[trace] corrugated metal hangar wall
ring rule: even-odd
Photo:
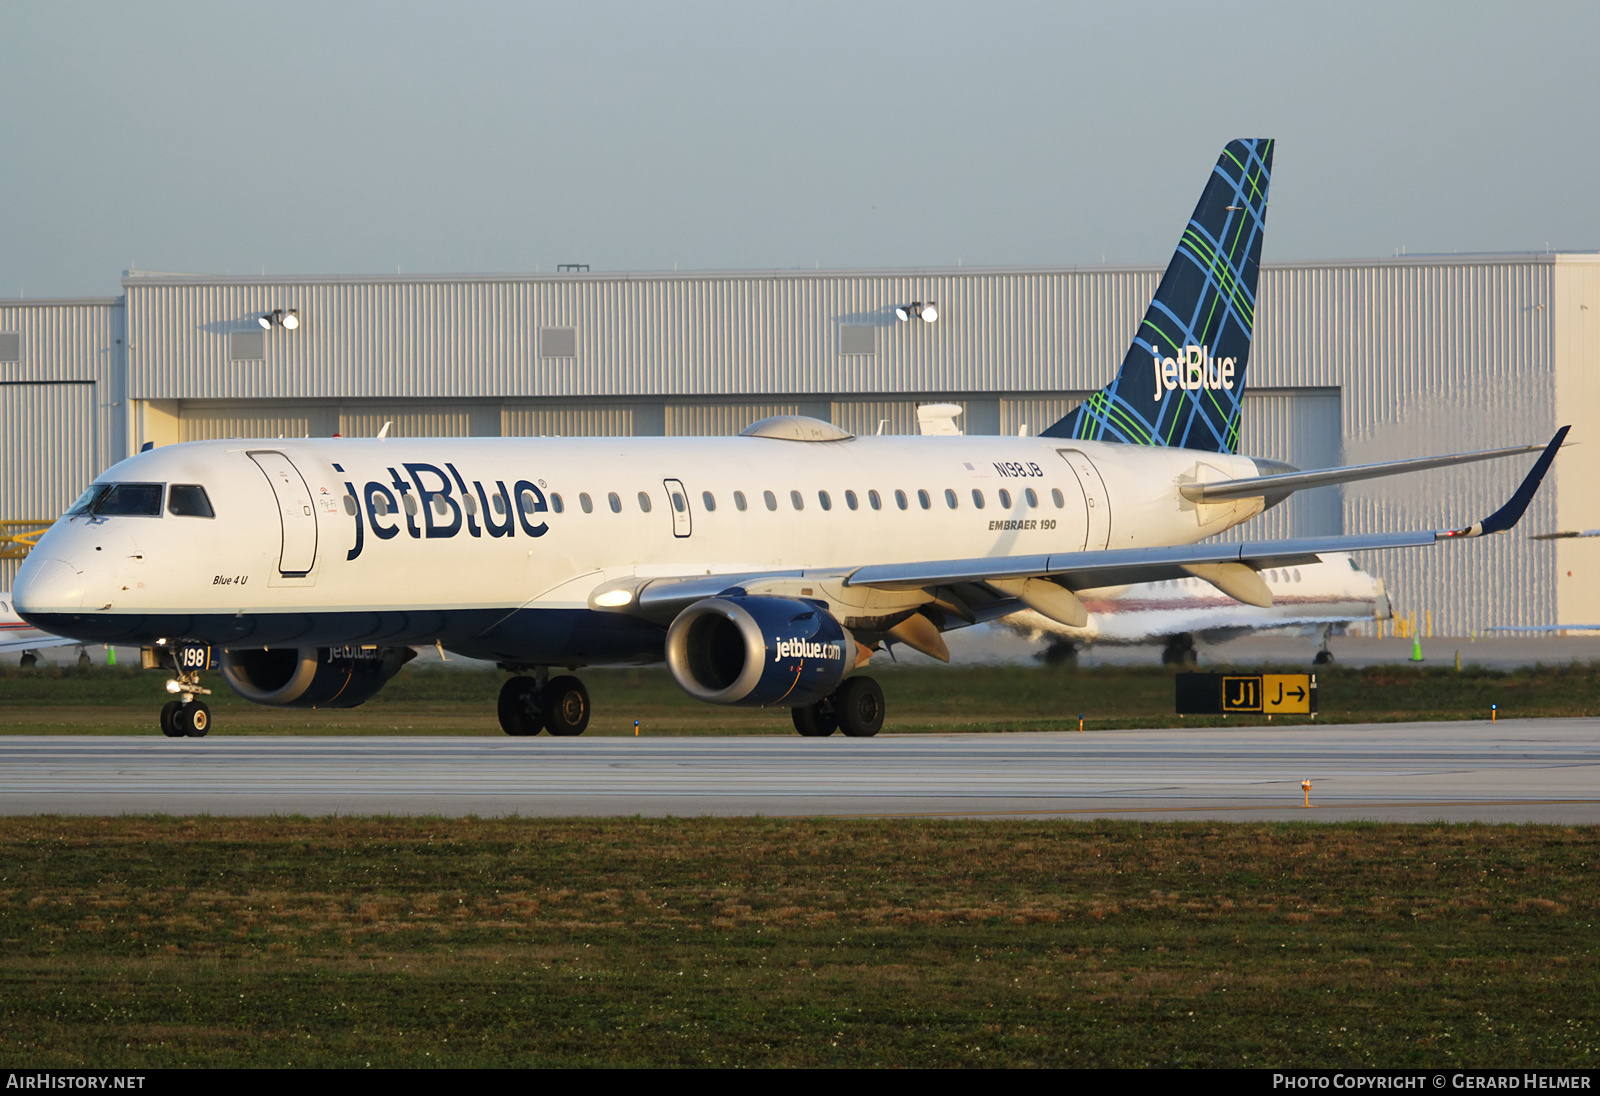
[[[795,412],[829,418],[855,433],[914,433],[916,405],[933,400],[961,403],[967,433],[1038,432],[1111,377],[1161,273],[1157,268],[956,269],[922,271],[247,278],[130,274],[123,299],[0,302],[1,517],[50,517],[65,507],[93,474],[143,444],[228,436],[373,435],[388,421],[393,435],[726,434],[768,413]],[[1575,442],[1600,434],[1600,254],[1412,258],[1361,262],[1276,264],[1264,268],[1242,450],[1309,468],[1544,440],[1559,423],[1573,422]],[[1401,610],[1432,611],[1437,632],[1460,634],[1492,625],[1600,622],[1600,540],[1528,541],[1528,533],[1600,527],[1600,448],[1569,447],[1522,528],[1490,542],[1376,555],[1362,562],[1389,581]],[[1481,517],[1508,495],[1529,462],[1514,460],[1305,493],[1247,526],[1251,537],[1444,526]],[[895,305],[936,300],[938,322],[898,322]],[[258,315],[294,308],[299,328],[260,328]]]

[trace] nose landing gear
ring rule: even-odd
[[[166,683],[167,691],[178,696],[162,707],[159,718],[160,729],[166,737],[206,737],[211,727],[210,707],[197,697],[211,695],[211,691],[200,684],[200,669],[195,666],[184,666],[185,662],[194,659],[182,658],[169,644],[152,648],[146,648],[141,652],[146,668],[161,668],[170,666],[175,676]]]

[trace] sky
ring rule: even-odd
[[[0,2],[0,297],[111,296],[125,268],[203,274],[526,273],[576,261],[597,271],[1164,264],[1223,143],[1238,136],[1277,139],[1265,261],[1431,253],[1600,249],[1600,78],[1594,66],[1600,3],[1367,3],[646,3],[158,2]]]

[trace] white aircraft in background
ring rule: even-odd
[[[88,664],[89,658],[83,644],[77,640],[55,635],[32,626],[21,618],[14,609],[10,591],[0,591],[0,654],[20,653],[20,665],[24,668],[29,668],[37,664],[37,651],[64,646],[79,646],[79,664]]]
[[[1359,568],[1347,553],[1327,553],[1317,562],[1266,569],[1261,575],[1273,597],[1271,606],[1249,605],[1225,596],[1205,581],[1188,577],[1108,589],[1081,596],[1088,618],[1082,627],[1067,626],[1028,609],[1011,615],[998,622],[1009,630],[1033,640],[1047,638],[1051,643],[1044,653],[1045,662],[1059,662],[1074,657],[1078,648],[1096,645],[1138,646],[1162,643],[1164,664],[1187,664],[1195,662],[1195,638],[1215,643],[1262,631],[1295,631],[1319,635],[1322,643],[1313,660],[1320,665],[1334,661],[1326,642],[1351,622],[1391,619],[1392,609],[1384,581]]]
[[[1557,431],[1511,499],[1490,517],[1456,529],[1201,544],[1301,489],[1540,450],[1535,446],[1307,472],[1235,453],[1253,320],[1272,142],[1231,141],[1219,159],[1114,381],[1037,437],[857,437],[818,419],[778,415],[725,438],[292,439],[184,443],[143,452],[108,469],[40,539],[15,579],[17,609],[33,625],[85,641],[137,644],[173,672],[160,724],[167,735],[203,735],[211,721],[199,672],[216,649],[228,685],[256,703],[302,707],[350,707],[372,696],[422,644],[492,661],[515,673],[499,694],[499,722],[509,735],[580,734],[589,722],[589,695],[578,678],[551,668],[663,659],[683,690],[707,703],[789,707],[800,734],[871,736],[883,724],[884,694],[873,678],[851,673],[892,642],[948,660],[942,632],[1029,608],[1064,625],[1083,626],[1095,590],[1194,577],[1237,600],[1264,607],[1275,600],[1260,571],[1311,565],[1322,553],[1418,546],[1506,531],[1520,519],[1568,431]]]

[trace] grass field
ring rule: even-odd
[[[1076,729],[1079,711],[1090,729],[1221,724],[1222,719],[1175,716],[1172,673],[1159,667],[1104,667],[1082,670],[994,666],[890,668],[876,672],[890,704],[886,730],[900,732]],[[1600,715],[1600,664],[1505,671],[1396,667],[1319,670],[1320,722],[1487,718],[1494,703],[1501,718]],[[407,669],[359,709],[315,711],[261,708],[239,699],[214,675],[207,675],[218,734],[500,734],[493,710],[502,672]],[[159,706],[168,699],[161,673],[101,668],[86,669],[0,670],[0,733],[151,734]],[[590,734],[632,734],[636,718],[645,734],[794,733],[786,711],[714,707],[692,700],[673,683],[664,668],[583,671],[595,705]]]
[[[1600,1066],[1600,984],[1596,828],[711,819],[667,820],[109,819],[0,819],[0,1058],[12,1066],[345,1065],[905,1065]]]

